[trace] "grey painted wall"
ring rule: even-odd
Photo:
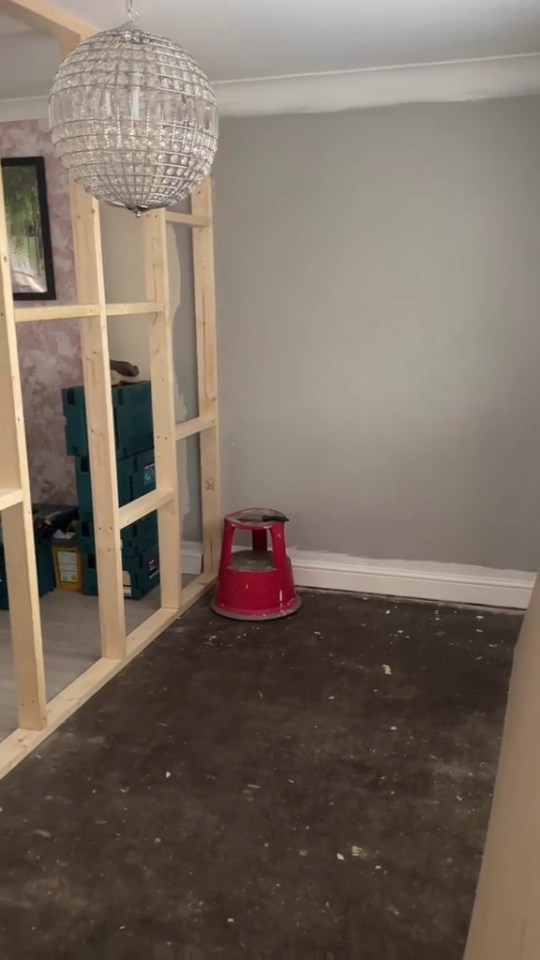
[[[225,506],[231,508],[260,503],[281,508],[293,518],[288,541],[302,548],[373,557],[447,561],[537,570],[540,554],[540,98],[466,104],[420,105],[350,113],[224,120],[216,170],[217,253]]]

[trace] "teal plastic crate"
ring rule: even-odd
[[[130,457],[148,450],[153,447],[153,431],[151,397],[151,385],[149,381],[140,382],[112,387],[112,398],[116,453],[118,458]],[[84,386],[76,386],[62,389],[63,412],[66,419],[65,431],[67,454],[82,458],[89,456]]]
[[[40,597],[52,592],[55,588],[55,582],[54,569],[52,557],[51,546],[49,541],[41,541],[36,544],[36,557],[38,581],[38,592]],[[5,559],[3,544],[0,539],[0,609],[5,610],[9,609],[9,605]]]
[[[120,507],[148,493],[156,487],[154,450],[150,449],[145,452],[117,461],[117,470],[119,503]],[[81,521],[92,521],[93,514],[90,465],[87,457],[76,459],[76,481],[79,509],[79,517]]]
[[[128,526],[121,531],[123,555],[133,557],[143,552],[154,545],[158,540],[158,532],[157,511]],[[95,553],[95,535],[94,524],[92,520],[80,520],[78,534],[78,540],[81,551],[85,553]]]
[[[159,584],[160,580],[158,543],[134,557],[123,556],[122,561],[124,580],[124,597],[136,600],[141,599]],[[93,596],[98,596],[98,582],[95,552],[82,553],[83,571],[83,594]]]

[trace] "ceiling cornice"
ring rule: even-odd
[[[33,97],[25,97],[0,100],[0,122],[8,122],[20,120],[35,119],[41,119],[48,116],[48,97],[44,96],[35,96]]]
[[[235,116],[338,111],[417,102],[439,102],[477,100],[540,93],[540,53],[526,55],[409,65],[336,72],[221,82],[215,84],[221,116]]]
[[[214,83],[221,116],[247,116],[337,111],[421,102],[455,102],[540,94],[540,54],[534,54],[364,69],[329,73],[293,75]],[[47,96],[0,100],[0,121],[47,117]]]

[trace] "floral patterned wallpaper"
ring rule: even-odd
[[[82,383],[78,320],[70,321],[27,323],[18,326],[19,361],[22,381],[30,477],[33,502],[76,503],[73,459],[65,453],[64,417],[62,412],[61,387]],[[68,303],[77,301],[72,238],[68,178],[54,154],[46,120],[27,120],[0,123],[0,154],[5,157],[44,155],[55,275],[58,303]],[[18,306],[25,307],[26,303],[21,301]]]

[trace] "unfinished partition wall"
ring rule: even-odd
[[[192,197],[192,213],[183,214],[154,211],[135,223],[144,244],[147,300],[143,302],[106,304],[98,202],[73,183],[71,197],[78,303],[14,309],[3,193],[0,181],[0,420],[3,432],[3,449],[0,461],[0,507],[6,557],[19,728],[0,744],[0,777],[8,771],[208,589],[217,571],[220,531],[215,303],[211,180],[207,180]],[[101,658],[52,700],[47,701],[28,468],[16,338],[16,323],[79,318],[86,401],[99,585]],[[148,315],[156,475],[156,490],[119,508],[109,365],[107,316]],[[191,229],[193,236],[197,358],[199,385],[199,416],[191,421],[175,424],[173,362],[166,237],[167,226]],[[126,635],[121,554],[121,530],[157,509],[158,515],[162,606],[144,622]],[[177,465],[177,444],[188,437],[200,434],[204,552],[202,573],[183,590]],[[3,6],[58,38],[63,56],[94,30],[42,0],[7,0]]]

